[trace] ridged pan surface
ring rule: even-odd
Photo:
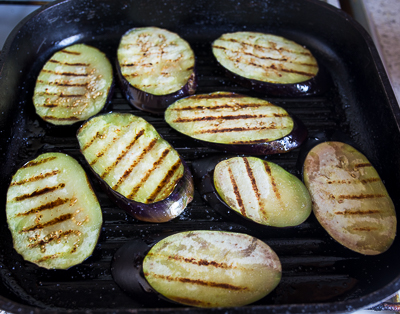
[[[36,78],[42,66],[54,52],[68,45],[79,42],[90,44],[104,51],[111,60],[115,60],[118,43],[122,34],[132,27],[151,26],[161,27],[177,33],[190,43],[195,53],[199,81],[198,94],[218,91],[234,92],[265,99],[284,108],[304,122],[312,139],[339,130],[349,136],[377,169],[397,209],[400,204],[400,137],[398,124],[400,113],[381,62],[369,36],[361,27],[342,12],[317,0],[301,1],[272,1],[194,0],[165,2],[153,0],[116,2],[103,0],[83,1],[66,0],[51,4],[32,15],[17,27],[8,39],[0,56],[0,108],[1,148],[0,163],[2,178],[0,187],[2,212],[0,219],[0,308],[12,312],[34,313],[64,312],[68,310],[75,313],[90,310],[94,312],[176,312],[190,309],[192,313],[202,313],[206,310],[173,305],[162,307],[156,301],[151,307],[125,295],[112,279],[110,265],[114,253],[128,240],[156,234],[199,229],[208,230],[225,230],[247,233],[264,241],[279,255],[282,265],[282,280],[275,290],[265,298],[249,306],[231,309],[215,309],[213,313],[292,313],[349,312],[378,304],[400,288],[400,271],[397,260],[400,245],[397,238],[388,252],[375,256],[365,256],[351,251],[336,243],[318,223],[313,214],[299,226],[287,228],[250,228],[223,218],[205,203],[196,190],[194,200],[182,215],[170,222],[161,224],[144,223],[130,217],[121,209],[115,206],[102,191],[86,166],[102,208],[104,221],[99,241],[92,256],[81,264],[66,270],[45,270],[23,260],[12,247],[12,239],[7,227],[4,208],[6,192],[13,173],[26,161],[33,158],[40,152],[53,150],[66,152],[84,164],[75,135],[76,127],[58,128],[47,125],[34,112],[32,96]],[[330,75],[329,89],[322,95],[299,98],[269,97],[231,83],[213,57],[210,44],[223,33],[243,30],[265,32],[287,37],[308,47]],[[174,147],[190,166],[194,160],[222,154],[216,150],[208,148],[180,134],[167,125],[162,116],[152,115],[135,109],[128,104],[117,85],[108,111],[133,113],[146,119]],[[301,152],[300,147],[288,153],[261,157],[277,164],[301,178],[298,163]]]

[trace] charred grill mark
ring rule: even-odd
[[[289,63],[307,66],[314,67],[318,67],[318,65],[313,63],[308,63],[300,62],[292,60],[287,60],[289,59],[284,57],[282,58],[276,58],[264,56],[259,56],[249,52],[240,51],[234,50],[221,46],[212,46],[215,48],[222,50],[228,50],[233,53],[238,53],[238,52],[243,55],[249,56],[253,58],[256,58],[260,60],[267,60],[276,61],[284,63]],[[274,49],[263,47],[263,49],[274,50],[276,49]],[[297,52],[293,52],[288,50],[284,50],[284,51],[291,52],[297,54],[299,53]],[[310,56],[311,54],[306,53],[305,55]]]
[[[361,231],[368,232],[376,230],[378,230],[378,228],[372,227],[355,227],[357,228],[353,228],[352,230],[357,231]]]
[[[347,209],[343,211],[338,211],[334,213],[337,215],[364,215],[379,214],[380,212],[380,210],[368,209],[370,210],[349,210]]]
[[[187,278],[179,277],[173,277],[169,275],[165,275],[150,273],[145,273],[146,277],[150,276],[154,278],[160,279],[168,281],[178,281],[184,283],[197,285],[226,289],[236,291],[244,291],[249,290],[249,288],[244,286],[236,286],[231,284],[214,282],[212,281],[208,281],[196,279]]]
[[[265,217],[266,213],[263,207],[261,200],[261,195],[256,182],[254,175],[249,162],[247,158],[244,158],[243,160],[244,162],[248,178],[250,179],[253,191],[256,197],[260,211],[264,214]]]
[[[104,135],[104,134],[99,132],[98,130],[95,135],[88,141],[87,142],[82,148],[82,151],[84,151],[90,147],[96,140],[103,137]]]
[[[48,81],[38,80],[38,83],[46,85],[53,85],[63,87],[87,87],[89,84],[89,82],[81,83],[72,83],[68,81],[59,82],[55,81]],[[44,93],[42,94],[46,94],[48,93]]]
[[[59,52],[61,52],[66,54],[77,55],[81,55],[81,53],[76,51],[73,51],[64,49]]]
[[[202,121],[226,120],[235,120],[254,119],[270,118],[277,117],[287,117],[290,115],[286,114],[274,114],[270,115],[264,114],[245,114],[239,115],[241,114],[237,115],[229,115],[211,116],[207,116],[188,118],[178,118],[173,121],[175,123],[184,123]]]
[[[243,202],[240,194],[238,186],[236,182],[232,171],[231,168],[228,168],[229,176],[235,196],[237,202],[241,213],[244,217],[247,217]]]
[[[11,183],[11,186],[16,186],[23,185],[27,183],[34,182],[47,178],[53,176],[55,176],[61,172],[58,170],[53,170],[53,171],[46,173],[42,173],[38,175],[31,177],[28,178],[20,181],[14,182]]]
[[[57,72],[52,70],[44,69],[43,68],[42,72],[48,73],[61,76],[65,76],[82,77],[88,77],[89,75],[88,73],[84,73],[66,72]]]
[[[55,253],[57,254],[43,256],[43,257],[37,260],[36,259],[36,263],[41,263],[47,260],[52,259],[53,259],[57,258],[63,254],[61,253]]]
[[[236,103],[234,104],[213,105],[207,106],[201,105],[185,107],[177,108],[173,108],[169,110],[178,111],[186,111],[207,110],[220,110],[218,109],[236,110],[250,108],[269,107],[273,105],[270,103],[264,103],[260,104],[256,103]],[[203,98],[203,95],[194,95],[190,97],[199,99],[204,98],[206,99],[217,98],[225,98],[230,96],[212,97],[205,94]],[[239,98],[243,96],[237,97],[239,96],[235,96],[235,98]]]
[[[199,259],[201,260],[192,257],[190,258],[182,256],[174,255],[167,256],[168,261],[169,260],[173,260],[178,262],[182,262],[196,265],[201,266],[212,266],[216,268],[229,269],[237,268],[236,267],[223,262],[222,263],[211,260]],[[148,253],[148,256],[155,256],[155,254],[153,253]]]
[[[30,161],[26,164],[22,166],[22,169],[27,169],[25,168],[37,166],[51,161],[56,159],[58,157],[53,156],[51,157],[46,158],[36,161]]]
[[[359,182],[363,184],[369,184],[367,183],[377,182],[381,181],[380,178],[367,178],[369,179],[355,180],[331,180],[327,181],[327,184],[354,184]]]
[[[182,163],[181,159],[178,159],[176,163],[169,169],[165,176],[160,182],[157,187],[152,193],[147,200],[148,204],[154,201],[165,185],[169,182],[181,165]],[[181,179],[181,175],[179,178],[177,178],[175,182],[172,182],[174,186],[175,186],[177,182]]]
[[[387,196],[384,194],[360,194],[358,195],[339,195],[337,198],[341,200],[356,200],[367,199],[382,198]]]
[[[80,237],[81,236],[81,232],[77,230],[66,230],[68,231],[60,232],[55,232],[51,234],[43,239],[39,241],[37,241],[28,245],[29,248],[33,248],[51,243],[53,241],[60,241],[62,237],[63,238],[72,234],[78,236],[76,237]]]
[[[46,227],[55,225],[71,219],[73,216],[72,212],[67,214],[61,215],[59,217],[55,218],[54,219],[44,223],[40,223],[32,226],[30,227],[23,228],[20,232],[20,233],[33,231],[35,230],[42,229]]]
[[[154,162],[152,168],[147,170],[147,171],[144,176],[138,184],[133,188],[131,192],[128,196],[128,198],[132,199],[148,179],[151,175],[162,163],[168,154],[169,154],[170,150],[169,147],[162,152],[160,157]]]
[[[27,216],[31,214],[38,213],[42,211],[52,209],[59,206],[63,205],[70,201],[70,199],[64,199],[58,198],[57,200],[47,203],[32,209],[26,212],[17,214],[16,216]]]
[[[154,138],[149,144],[148,146],[144,148],[140,155],[138,157],[124,173],[118,181],[113,187],[112,189],[115,190],[119,189],[118,188],[130,174],[137,165],[140,161],[141,162],[144,157],[156,144],[158,140],[157,138]]]
[[[281,196],[279,192],[279,190],[277,186],[273,176],[271,172],[271,168],[269,167],[268,163],[265,162],[264,164],[265,170],[269,177],[270,177],[271,181],[272,188],[275,195],[278,200],[281,200]]]
[[[113,164],[111,166],[107,167],[105,171],[101,174],[101,178],[104,179],[119,163],[128,153],[138,140],[144,133],[144,131],[142,128],[135,136],[133,140],[129,144],[121,153],[115,160]]]
[[[62,65],[69,66],[76,66],[89,67],[90,65],[91,64],[85,63],[74,63],[62,62],[58,60],[52,59],[50,59],[49,62]]]
[[[66,117],[60,118],[62,117],[48,116],[43,116],[44,120],[48,120],[61,121],[79,121],[79,117],[74,116]]]
[[[279,65],[271,64],[270,66],[266,66],[252,62],[249,62],[248,65],[251,65],[255,67],[261,68],[265,70],[271,69],[276,71],[281,72],[292,73],[306,76],[310,77],[314,77],[315,75],[316,74],[312,73],[301,71],[290,69],[285,68],[281,65]]]
[[[16,197],[15,200],[18,201],[23,201],[23,200],[38,196],[44,195],[45,194],[50,193],[59,189],[61,189],[65,187],[65,183],[61,183],[56,186],[51,187],[47,187],[40,190],[37,190],[29,194],[24,194]]]
[[[358,164],[355,164],[354,167],[355,169],[362,168],[371,167],[373,166],[369,163],[362,163]]]
[[[274,124],[270,125],[272,126],[266,127],[268,126],[256,127],[235,127],[229,128],[211,129],[202,130],[204,129],[194,132],[194,134],[221,133],[240,132],[256,131],[261,130],[281,129],[286,129],[289,127],[278,127]]]

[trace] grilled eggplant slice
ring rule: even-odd
[[[178,35],[169,31],[155,27],[145,27],[141,28],[135,28],[130,30],[122,36],[118,49],[117,73],[120,81],[121,88],[129,102],[135,107],[142,110],[154,113],[163,113],[166,107],[173,102],[178,99],[195,93],[197,85],[197,78],[195,70],[195,57],[193,51],[188,43]]]
[[[109,113],[94,117],[84,123],[78,131],[77,136],[80,148],[86,160],[104,188],[116,203],[137,219],[152,222],[163,222],[171,220],[181,214],[193,197],[194,190],[192,177],[188,168],[175,149],[159,135],[153,126],[142,118],[126,113]]]
[[[7,195],[6,211],[8,226],[13,237],[14,248],[26,260],[48,269],[65,269],[80,263],[92,254],[98,239],[102,223],[102,210],[83,169],[77,161],[70,156],[60,153],[45,153],[21,167],[13,177]]]
[[[220,162],[216,165],[213,177],[216,190],[218,194],[228,207],[247,218],[260,224],[277,227],[286,227],[299,225],[307,219],[311,212],[311,199],[308,191],[302,182],[295,176],[291,174],[278,165],[274,163],[266,161],[253,157],[235,157]]]
[[[113,278],[122,289],[141,298],[137,282],[142,270],[146,281],[155,292],[174,302],[191,306],[208,308],[213,307],[230,307],[246,305],[261,299],[271,292],[279,284],[281,277],[281,264],[278,256],[267,244],[254,237],[244,234],[221,231],[188,231],[175,234],[163,239],[153,246],[140,264],[136,250],[147,246],[128,243],[117,252],[114,258],[112,268]],[[140,279],[143,291],[151,291]]]
[[[200,141],[204,144],[220,150],[241,154],[264,155],[268,154],[285,153],[299,146],[307,138],[307,130],[300,120],[292,116],[283,108],[276,106],[265,100],[228,92],[217,92],[209,94],[194,95],[179,100],[169,106],[165,112],[165,120],[174,129],[184,134]]]
[[[238,83],[254,90],[271,95],[284,96],[297,96],[317,94],[324,92],[327,87],[328,78],[325,71],[318,65],[317,61],[309,50],[293,41],[287,39],[276,35],[253,32],[236,32],[224,34],[214,41],[212,45],[212,50],[215,57],[219,63],[226,71],[227,75]]]
[[[397,220],[394,205],[387,191],[376,170],[364,155],[350,145],[340,142],[329,141],[319,144],[311,149],[305,160],[303,172],[304,181],[311,194],[313,202],[313,210],[319,222],[334,239],[346,247],[356,252],[367,255],[375,255],[385,252],[391,245],[395,237]]]
[[[100,112],[108,104],[111,97],[111,92],[113,84],[113,73],[111,65],[105,54],[100,51],[96,48],[83,44],[76,44],[65,48],[55,53],[46,63],[42,69],[37,79],[33,97],[33,101],[37,114],[44,120],[55,125],[70,125],[80,121],[83,121]]]

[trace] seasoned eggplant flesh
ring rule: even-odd
[[[311,212],[311,199],[308,191],[302,182],[295,176],[291,174],[275,163],[269,162],[253,157],[235,157],[219,162],[216,166],[214,172],[214,184],[217,191],[222,200],[231,208],[243,216],[260,224],[278,227],[286,227],[299,225],[307,219]]]
[[[118,63],[123,76],[133,87],[150,94],[158,96],[171,94],[181,90],[188,83],[189,79],[193,80],[195,61],[194,54],[189,44],[177,34],[157,27],[133,28],[122,36],[118,49]]]
[[[213,42],[212,47],[213,53],[219,63],[228,70],[242,77],[259,81],[280,84],[293,84],[303,82],[315,77],[319,69],[316,59],[308,49],[288,39],[276,35],[253,32],[237,32],[235,33],[226,33]]]
[[[265,100],[233,93],[223,92],[215,92],[215,93],[190,96],[179,100],[167,108],[165,115],[165,119],[170,126],[180,132],[193,138],[207,142],[226,144],[253,144],[269,142],[282,138],[291,133],[293,129],[294,123],[290,115],[283,108],[276,106]]]
[[[129,199],[146,204],[158,202],[166,198],[171,194],[179,180],[183,177],[184,167],[179,155],[168,142],[162,139],[153,126],[142,118],[129,114],[119,113],[110,113],[95,117],[86,122],[79,130],[77,135],[81,151],[89,164],[99,177],[107,183],[111,188]]]
[[[37,114],[44,120],[52,124],[59,125],[69,125],[79,121],[83,121],[96,114],[102,110],[107,104],[108,98],[113,82],[113,73],[111,65],[105,54],[100,51],[96,48],[83,44],[77,44],[65,48],[57,52],[46,62],[37,79],[33,97],[33,101]]]
[[[388,249],[395,238],[397,220],[394,205],[387,191],[376,170],[365,156],[350,145],[339,142],[324,142],[312,148],[305,159],[303,173],[305,183],[313,199],[313,210],[319,222],[334,239],[351,250],[368,255],[380,254]]]
[[[278,256],[267,244],[249,235],[229,232],[205,231],[191,231],[178,233],[168,237],[155,244],[143,260],[143,273],[148,282],[158,293],[171,300],[179,303],[197,307],[221,307],[242,306],[256,301],[262,298],[272,291],[280,283],[282,269]]]
[[[45,268],[54,269],[65,269],[82,262],[92,253],[97,242],[102,222],[102,212],[98,201],[90,185],[83,169],[76,160],[67,155],[59,153],[46,153],[27,163],[16,172],[8,189],[6,210],[8,226],[13,236],[14,249],[22,255],[24,259]]]

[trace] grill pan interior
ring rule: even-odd
[[[59,128],[49,127],[35,114],[31,98],[36,78],[45,61],[57,50],[77,42],[88,43],[106,52],[111,60],[115,59],[117,45],[122,34],[132,27],[147,26],[159,26],[178,33],[190,43],[195,53],[199,78],[198,94],[219,91],[231,91],[266,99],[286,109],[304,122],[311,138],[318,137],[320,132],[340,130],[350,136],[375,167],[383,180],[397,209],[400,205],[399,192],[400,162],[399,109],[381,62],[370,38],[361,27],[343,12],[316,0],[301,1],[269,0],[261,1],[205,0],[167,1],[148,0],[138,1],[110,1],[104,0],[82,1],[66,0],[51,4],[39,10],[16,27],[5,44],[0,60],[1,197],[0,232],[0,308],[10,311],[37,312],[91,311],[98,312],[135,310],[146,313],[188,311],[186,307],[171,305],[168,309],[156,303],[149,308],[124,294],[113,281],[110,272],[110,263],[114,252],[128,240],[153,234],[200,229],[242,232],[255,236],[269,244],[281,259],[283,269],[282,280],[278,287],[267,297],[251,305],[230,310],[236,313],[344,312],[372,306],[399,290],[399,269],[396,257],[400,244],[397,238],[388,251],[378,256],[364,256],[350,251],[337,243],[321,228],[313,215],[304,223],[296,227],[279,229],[275,228],[251,229],[244,225],[225,220],[204,202],[196,190],[194,200],[182,215],[169,223],[153,224],[137,221],[115,206],[92,179],[92,183],[102,207],[104,223],[98,244],[92,256],[83,263],[68,270],[45,270],[23,260],[13,249],[11,236],[7,227],[4,208],[7,189],[13,173],[26,161],[45,151],[60,150],[69,154],[82,163],[89,175],[75,137],[76,127]],[[301,98],[269,98],[228,81],[211,54],[211,42],[223,33],[241,30],[259,31],[287,37],[307,46],[328,70],[332,79],[329,90],[324,95]],[[192,161],[222,153],[201,145],[179,134],[168,126],[162,117],[141,112],[129,106],[117,86],[108,111],[131,112],[151,122],[162,136],[173,145],[190,166]],[[266,156],[265,159],[276,163],[300,177],[297,163],[300,149],[284,154]],[[214,312],[226,313],[226,309],[215,309]],[[191,309],[194,314],[203,309]]]

